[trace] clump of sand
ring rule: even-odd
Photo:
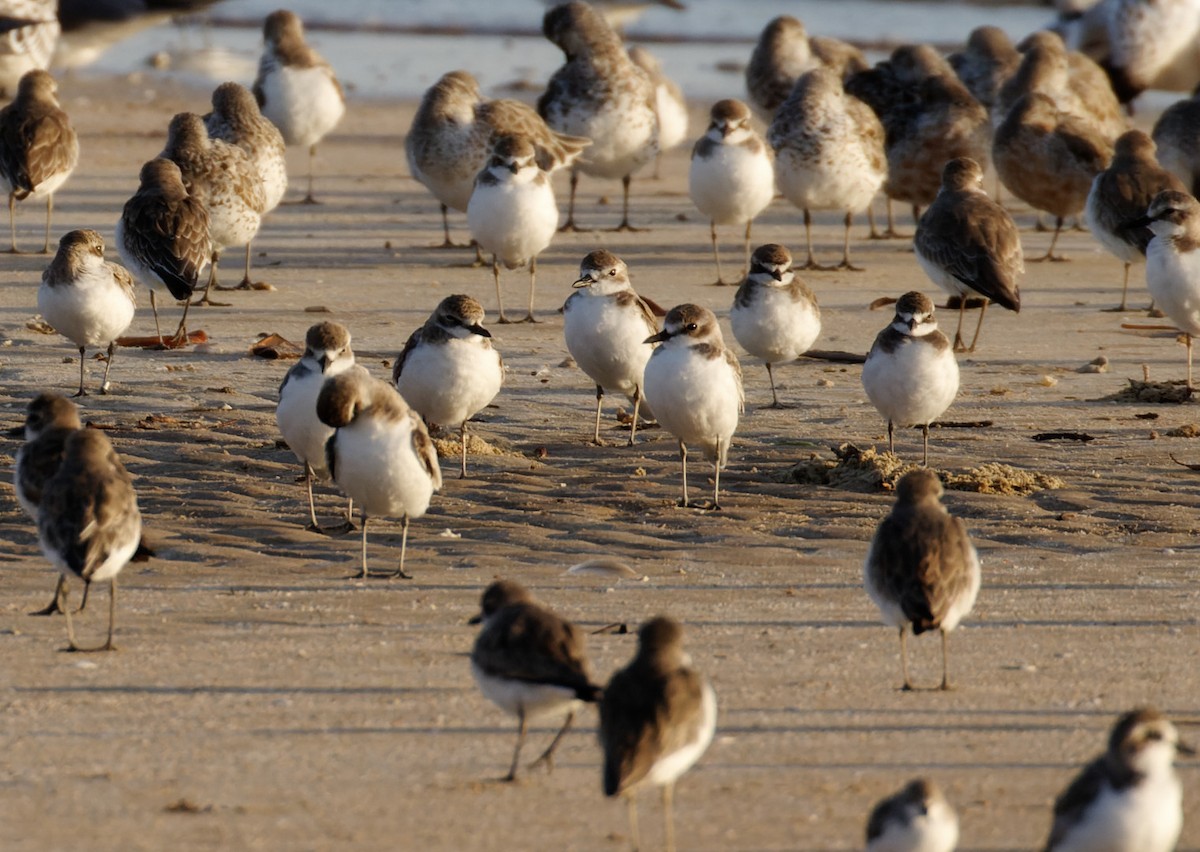
[[[1129,386],[1100,400],[1125,403],[1148,403],[1179,404],[1189,401],[1193,392],[1188,388],[1185,380],[1175,380],[1164,382],[1145,381],[1129,378]]]
[[[1006,464],[996,463],[987,463],[962,473],[944,472],[941,476],[946,488],[950,490],[971,491],[985,494],[1026,495],[1045,490],[1053,490],[1065,487],[1065,481],[1055,476],[1035,471],[1027,471],[1018,469]]]
[[[523,454],[514,450],[489,443],[475,434],[468,432],[466,446],[468,455],[475,456],[502,456],[521,457]],[[455,429],[453,434],[447,432],[447,437],[432,436],[432,440],[439,457],[446,458],[459,458],[461,454],[461,447],[460,438]]]

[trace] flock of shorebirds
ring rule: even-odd
[[[890,201],[913,205],[915,258],[931,280],[959,301],[955,340],[938,331],[933,302],[918,290],[902,294],[862,367],[863,389],[887,422],[890,450],[895,426],[922,426],[928,462],[928,427],[954,402],[960,377],[955,352],[975,350],[961,335],[968,298],[991,302],[1016,312],[1024,263],[1020,236],[1008,211],[981,188],[989,163],[1008,192],[1057,220],[1046,261],[1066,220],[1082,214],[1095,237],[1126,266],[1144,259],[1154,302],[1189,338],[1200,331],[1200,209],[1191,194],[1200,175],[1200,98],[1167,110],[1151,135],[1129,128],[1122,108],[1154,75],[1099,65],[1043,31],[1014,46],[1000,30],[983,26],[948,60],[926,45],[904,45],[872,68],[851,45],[807,34],[795,18],[770,21],[746,68],[748,101],[720,99],[692,152],[688,192],[710,226],[717,281],[724,284],[716,226],[744,226],[745,270],[728,315],[737,343],[766,366],[776,407],[773,367],[809,352],[822,329],[817,299],[795,270],[818,269],[811,240],[811,210],[837,210],[846,216],[841,269],[850,270],[850,221],[882,191],[890,203],[886,236],[894,235]],[[183,346],[190,299],[209,302],[223,250],[246,245],[244,288],[251,288],[249,243],[287,188],[286,147],[309,147],[308,196],[312,200],[312,151],[343,116],[344,95],[329,65],[306,43],[300,18],[280,10],[267,17],[258,79],[251,90],[231,82],[216,88],[208,116],[181,113],[171,120],[163,153],[142,166],[139,189],[123,208],[114,240],[124,266],[106,262],[103,238],[93,229],[67,232],[43,277],[37,304],[48,323],[80,349],[79,396],[86,394],[83,355],[88,347],[107,347],[103,394],[117,341],[135,316],[134,279],[186,303],[177,331],[158,343]],[[530,322],[538,256],[562,229],[577,229],[574,200],[580,174],[623,182],[622,230],[629,230],[632,175],[686,135],[686,104],[650,55],[626,50],[620,35],[589,4],[571,1],[547,12],[543,31],[567,56],[534,108],[514,100],[488,100],[467,71],[448,72],[424,95],[405,144],[411,172],[440,202],[449,245],[448,209],[463,211],[479,257],[489,255],[502,324],[501,268],[530,267]],[[315,478],[335,482],[361,514],[361,577],[367,577],[368,519],[402,518],[401,577],[410,520],[423,516],[443,478],[426,423],[460,429],[459,475],[467,475],[467,422],[500,393],[505,371],[476,298],[458,294],[443,299],[396,359],[390,384],[355,363],[349,330],[334,321],[316,324],[280,388],[276,422],[305,470],[311,527],[320,531],[311,488]],[[662,616],[640,627],[638,655],[603,687],[591,681],[580,632],[507,580],[485,590],[471,667],[483,694],[520,721],[508,779],[516,778],[528,721],[549,716],[566,720],[538,762],[548,765],[582,702],[598,703],[606,795],[628,794],[636,846],[635,790],[662,787],[670,849],[672,784],[705,752],[716,726],[716,696],[683,652],[681,626]],[[720,476],[744,403],[741,368],[711,309],[688,303],[665,311],[635,293],[622,258],[603,248],[587,254],[562,313],[566,348],[596,388],[596,444],[605,392],[623,394],[634,404],[629,444],[641,419],[652,419],[678,439],[682,472],[681,505],[719,509]],[[37,523],[40,547],[62,576],[46,613],[65,614],[71,651],[113,649],[117,574],[128,561],[148,557],[133,483],[104,432],[82,428],[75,404],[45,392],[30,403],[14,477],[19,501]],[[864,567],[865,589],[900,638],[904,688],[909,690],[906,633],[940,632],[947,690],[946,636],[971,611],[980,587],[980,562],[963,523],[943,508],[939,477],[923,466],[899,480],[895,507],[875,533]],[[1141,708],[1117,721],[1105,754],[1085,768],[1057,801],[1048,851],[1169,852],[1182,830],[1181,789],[1172,760],[1188,750],[1168,719]],[[35,68],[22,75],[14,101],[0,112],[0,174],[8,187],[14,252],[16,201],[46,199],[45,251],[50,247],[52,201],[78,160],[78,143],[48,72]],[[868,850],[951,850],[958,840],[957,816],[934,784],[921,778],[877,806],[868,825]],[[111,587],[107,642],[95,649],[76,645],[67,577]],[[802,212],[808,240],[803,265],[781,244],[751,245],[751,225],[779,191]],[[713,499],[692,504],[687,481],[689,446],[713,462]],[[563,227],[549,175],[570,169],[570,199]]]

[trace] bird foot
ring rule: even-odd
[[[84,397],[89,395],[85,389],[81,387],[75,394],[72,394],[72,398],[77,398]]]
[[[86,648],[78,646],[72,642],[68,647],[60,650],[65,653],[96,653],[114,651],[119,651],[118,647],[109,640],[105,644],[98,646]]]
[[[1100,309],[1101,312],[1116,313],[1121,313],[1129,311],[1125,302],[1123,302],[1118,306]]]
[[[702,500],[692,500],[685,502],[681,500],[679,504],[679,508],[687,508],[696,509],[702,511],[718,511],[722,508],[719,503],[718,503],[706,499]]]
[[[548,750],[536,759],[528,764],[526,768],[531,771],[535,769],[540,765],[545,765],[547,770],[547,774],[552,774],[554,769],[553,754]]]
[[[777,401],[773,401],[772,403],[761,406],[762,409],[781,410],[789,409],[793,407]]]
[[[635,233],[648,232],[652,229],[646,228],[633,227],[627,220],[623,220],[618,226],[607,230],[610,232],[626,232]]]
[[[506,325],[509,324],[516,324],[517,321],[510,320],[506,316],[501,313],[497,320],[497,323]]]
[[[520,319],[520,323],[528,323],[539,324],[542,322],[540,320],[536,319],[532,313],[529,313],[526,317],[521,320]]]
[[[57,597],[49,604],[40,610],[27,613],[31,616],[49,616],[64,612]]]
[[[864,268],[856,266],[847,260],[844,260],[832,268],[839,270],[843,270],[855,272],[860,272],[865,271]]]
[[[558,230],[559,233],[571,232],[578,233],[594,233],[596,229],[587,229],[579,227],[574,221],[573,219],[568,219]]]
[[[1048,252],[1044,255],[1036,258],[1027,259],[1027,262],[1037,263],[1049,261],[1052,262],[1068,262],[1070,259],[1063,255],[1054,255]]]
[[[896,231],[892,228],[888,228],[881,232],[877,231],[873,231],[868,235],[868,239],[875,240],[912,239],[910,235],[902,234]]]
[[[473,244],[464,244],[456,243],[447,238],[442,243],[430,245],[430,248],[437,249],[458,249],[471,248]]]
[[[248,278],[244,278],[239,284],[232,286],[225,286],[218,284],[213,284],[213,289],[220,291],[244,291],[264,289],[270,286],[263,282],[254,283]]]
[[[803,271],[835,271],[838,267],[830,265],[821,265],[811,258],[802,265],[793,265],[792,271],[802,270]]]
[[[352,522],[347,520],[339,524],[328,526],[315,525],[310,522],[305,529],[312,532],[331,537],[346,534],[357,529],[357,528]]]
[[[190,303],[195,306],[218,307],[224,307],[231,306],[231,303],[224,303],[211,300],[209,296],[206,295],[198,301]],[[214,284],[214,289],[220,290],[231,289],[235,289],[221,287],[220,285]]]
[[[1165,314],[1160,309],[1153,307],[1148,308],[1146,314],[1147,318],[1165,318]]]

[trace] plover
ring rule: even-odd
[[[322,480],[331,478],[326,459],[326,445],[334,430],[319,420],[316,407],[317,399],[326,379],[349,370],[355,363],[350,332],[340,323],[326,321],[311,326],[306,333],[305,350],[300,360],[288,370],[279,388],[279,397],[276,409],[276,421],[285,442],[303,465],[310,513],[310,530],[323,531],[316,518],[312,486],[314,476]],[[346,524],[351,523],[352,502],[346,513]]]
[[[1149,228],[1129,228],[1128,223],[1144,214],[1155,195],[1164,190],[1188,192],[1183,183],[1158,163],[1155,156],[1155,143],[1142,130],[1130,130],[1117,139],[1112,160],[1108,168],[1095,177],[1085,208],[1085,220],[1092,234],[1104,248],[1123,262],[1124,270],[1122,300],[1116,311],[1126,310],[1129,273],[1131,265],[1144,259],[1146,248],[1153,235]]]
[[[500,284],[500,264],[511,270],[528,264],[530,272],[529,308],[524,322],[536,322],[533,313],[537,257],[552,241],[557,229],[558,210],[549,178],[537,165],[535,148],[527,138],[519,136],[502,136],[495,140],[487,165],[479,173],[467,210],[469,230],[482,250],[492,255],[492,269],[498,302],[498,323],[510,322],[504,314]]]
[[[184,301],[183,316],[172,340],[176,345],[187,341],[186,315],[201,273],[210,259],[209,216],[204,202],[187,191],[178,165],[171,161],[159,158],[147,162],[141,168],[139,189],[125,204],[115,232],[116,247],[123,263],[136,278],[151,289],[151,302],[157,332],[161,342],[154,287],[164,286],[174,299]]]
[[[4,15],[0,22],[0,97],[10,98],[18,91],[20,79],[31,70],[48,68],[60,35],[60,23],[57,16],[58,0],[6,0],[3,7]]]
[[[534,602],[527,589],[514,581],[500,580],[490,584],[482,595],[481,612],[468,622],[483,625],[471,653],[471,672],[483,695],[506,712],[518,718],[518,737],[506,781],[515,781],[528,723],[537,719],[565,717],[563,724],[549,746],[531,766],[543,764],[552,772],[554,752],[571,725],[582,702],[596,703],[602,690],[592,682],[585,654],[584,636],[572,623]]]
[[[407,159],[411,175],[426,187],[440,202],[444,231],[443,247],[456,247],[450,239],[447,212],[449,208],[466,212],[477,174],[486,166],[493,141],[500,136],[517,135],[528,139],[535,146],[539,168],[548,173],[570,166],[591,143],[588,139],[558,133],[550,129],[533,108],[519,101],[509,99],[487,100],[482,95],[476,80],[469,72],[458,70],[445,74],[424,94],[405,141]]]
[[[798,79],[791,93],[778,110],[766,137],[776,154],[776,175],[779,188],[791,203],[803,210],[807,249],[806,269],[820,269],[813,255],[811,233],[811,209],[833,209],[845,212],[845,231],[842,262],[835,268],[854,269],[849,258],[849,237],[853,212],[867,207],[887,176],[883,127],[875,114],[865,103],[845,93],[840,79],[831,71],[819,68],[807,72]]]
[[[264,48],[252,89],[263,115],[278,127],[287,146],[307,147],[309,155],[308,188],[303,203],[316,203],[313,193],[313,167],[317,145],[340,121],[345,111],[344,93],[330,65],[306,43],[301,19],[289,10],[277,10],[266,17],[263,28]]]
[[[1200,223],[1200,203],[1189,194],[1168,190],[1157,194],[1152,201],[1145,216],[1130,223],[1130,228],[1148,226],[1154,235],[1147,247],[1146,285],[1156,306],[1184,333],[1187,350],[1187,387],[1192,390],[1192,341],[1200,332]]]
[[[482,324],[486,314],[479,302],[468,295],[451,295],[442,300],[422,327],[413,332],[395,361],[391,378],[403,397],[428,423],[446,427],[459,426],[461,451],[460,478],[466,476],[467,438],[467,421],[490,404],[499,392],[504,380],[504,365],[500,354],[494,347],[491,334]]]
[[[744,405],[741,368],[734,353],[725,346],[716,317],[709,309],[692,304],[683,304],[670,310],[665,317],[663,330],[647,338],[646,343],[661,343],[647,362],[644,375],[644,393],[661,426],[678,438],[682,471],[682,506],[688,506],[687,475],[687,444],[700,444],[706,459],[714,462],[714,490],[711,508],[719,509],[719,478],[721,468],[725,466],[730,443]]]
[[[689,171],[689,194],[693,203],[709,219],[714,259],[717,271],[717,284],[724,284],[717,239],[717,224],[745,224],[744,249],[746,269],[750,262],[751,223],[771,202],[775,193],[775,173],[770,152],[761,136],[752,128],[750,111],[742,101],[727,99],[716,102],[710,110],[710,124],[705,134],[694,144]]]
[[[921,778],[911,781],[899,792],[880,801],[871,812],[866,831],[866,852],[954,852],[959,836],[957,815],[937,785],[930,780]]]
[[[672,804],[675,782],[704,754],[713,739],[716,723],[716,698],[713,689],[701,673],[694,669],[683,647],[683,632],[678,622],[661,615],[643,624],[638,630],[638,650],[632,662],[614,674],[605,688],[599,706],[599,738],[604,757],[603,786],[606,796],[624,795],[627,799],[633,849],[641,849],[638,825],[636,795],[642,787],[661,787],[664,816],[665,848],[671,852],[675,849]]]
[[[1036,209],[1056,216],[1056,227],[1048,252],[1032,261],[1058,261],[1066,259],[1053,253],[1065,218],[1083,212],[1095,176],[1108,167],[1112,154],[1111,144],[1090,124],[1060,112],[1051,98],[1037,91],[1018,100],[995,133],[993,145],[993,162],[1001,179],[1010,192]]]
[[[132,324],[136,306],[133,278],[126,268],[104,260],[105,247],[102,237],[95,230],[73,230],[60,239],[57,254],[43,273],[38,292],[38,308],[48,323],[78,347],[80,360],[80,382],[76,396],[85,396],[84,365],[86,347],[107,346],[107,359],[99,393],[107,393],[108,376],[116,346],[115,340]]]
[[[1021,55],[1003,30],[994,26],[987,25],[975,28],[970,34],[964,50],[949,56],[948,61],[961,81],[981,105],[990,112],[998,100],[1000,89],[1016,72],[1022,61]]]
[[[583,2],[570,2],[552,8],[543,18],[543,33],[566,54],[566,63],[554,73],[537,105],[538,111],[553,130],[590,139],[592,144],[572,168],[568,214],[564,229],[575,230],[574,205],[579,172],[606,179],[621,178],[623,186],[623,216],[616,230],[633,230],[628,217],[629,188],[633,174],[657,155],[659,142],[654,86],[648,75],[630,60],[619,36],[589,4]]]
[[[969,158],[955,158],[945,164],[939,193],[920,219],[914,239],[915,254],[922,268],[933,282],[960,300],[959,320],[954,341],[954,350],[974,352],[988,303],[993,301],[1014,312],[1020,310],[1020,296],[1017,277],[1025,272],[1018,228],[1006,210],[986,195],[982,188],[983,169],[979,163]],[[964,347],[961,332],[967,297],[972,293],[985,299],[970,347]]]
[[[1186,189],[1194,195],[1200,192],[1200,87],[1193,96],[1179,101],[1166,109],[1155,123],[1151,135],[1157,147],[1157,159],[1160,164],[1182,181]]]
[[[764,360],[772,391],[772,408],[782,408],[777,396],[771,364],[792,361],[809,350],[821,331],[820,311],[815,294],[792,270],[792,255],[783,245],[767,244],[758,247],[752,256],[748,273],[736,293],[730,315],[731,326],[735,339],[751,355]]]
[[[601,445],[600,424],[602,401],[605,389],[623,394],[634,404],[629,446],[635,443],[638,415],[650,416],[642,406],[645,369],[654,347],[645,338],[658,332],[657,322],[651,309],[633,290],[625,262],[611,252],[601,249],[590,253],[581,261],[579,277],[572,285],[575,290],[563,305],[563,331],[567,349],[581,370],[596,384],[595,444]]]
[[[31,70],[22,77],[14,100],[0,111],[0,178],[7,190],[10,217],[11,253],[17,253],[15,226],[15,205],[18,200],[46,198],[46,220],[43,253],[49,253],[53,195],[70,176],[78,162],[79,148],[76,134],[66,113],[60,108],[57,98],[57,82],[44,70]]]
[[[1195,749],[1181,742],[1175,726],[1153,708],[1140,708],[1122,715],[1111,731],[1106,752],[1087,764],[1055,802],[1053,825],[1045,848],[1047,852],[1169,852],[1174,849],[1182,828],[1182,788],[1173,764],[1176,754],[1195,755]]]
[[[326,447],[326,464],[334,481],[360,508],[362,519],[362,553],[360,578],[369,577],[366,552],[368,520],[373,517],[402,517],[402,544],[398,571],[384,576],[410,578],[404,568],[409,521],[425,514],[433,493],[441,488],[442,480],[436,452],[425,426],[392,385],[373,378],[361,367],[356,366],[326,380],[317,398],[317,415],[321,422],[335,430]]]
[[[887,420],[889,451],[894,452],[894,426],[921,425],[923,433],[923,463],[928,464],[928,425],[949,407],[957,394],[959,383],[959,370],[950,341],[937,327],[932,301],[922,293],[913,291],[905,294],[897,301],[893,321],[878,334],[863,366],[862,383],[871,402]]]
[[[217,87],[212,94],[212,111],[203,117],[208,135],[239,148],[246,153],[262,182],[264,215],[275,209],[282,200],[287,188],[286,147],[281,134],[276,126],[262,115],[253,94],[242,85],[232,82],[227,82]],[[244,278],[235,289],[257,289],[264,286],[253,283],[250,274],[251,242],[247,240]]]
[[[159,156],[175,162],[179,167],[183,181],[189,192],[205,203],[209,218],[209,237],[212,252],[207,285],[199,304],[209,304],[209,291],[215,286],[219,289],[217,270],[221,253],[225,248],[249,244],[257,233],[267,206],[263,180],[250,156],[236,145],[209,136],[202,117],[192,113],[181,113],[174,116],[169,126],[166,146]]]
[[[82,427],[77,405],[57,393],[43,392],[29,402],[27,408],[24,431],[25,442],[16,453],[13,470],[13,486],[19,505],[36,522],[45,484],[57,471],[61,463],[67,438]],[[49,615],[63,611],[61,600],[67,581],[60,575],[57,582],[54,597],[48,606],[30,615]]]
[[[821,65],[830,69],[842,79],[869,67],[860,50],[845,42],[827,37],[809,37],[803,23],[791,16],[783,15],[771,20],[762,31],[746,68],[745,79],[749,104],[758,118],[766,125],[770,125],[779,106],[786,100],[800,75]]]
[[[943,673],[940,689],[950,689],[947,658],[947,636],[972,609],[982,581],[978,556],[962,520],[951,515],[940,501],[944,488],[936,473],[924,468],[908,472],[896,485],[897,500],[891,512],[878,526],[864,565],[864,585],[886,624],[899,630],[904,690],[912,690],[908,667],[906,631],[910,626],[914,635],[936,629],[941,633]]]
[[[684,142],[688,134],[689,119],[686,99],[680,86],[666,75],[658,58],[641,46],[629,47],[629,56],[649,77],[655,88],[655,108],[659,129],[659,149],[655,159],[654,179],[659,179],[662,155],[675,148]]]
[[[114,640],[117,575],[136,553],[141,537],[141,517],[132,480],[105,434],[100,430],[78,429],[66,439],[60,468],[45,484],[38,513],[39,544],[44,555],[64,577],[74,576],[83,580],[86,589],[94,582],[110,581],[109,625],[106,643],[98,647],[80,648],[75,641],[67,588],[62,593],[62,609],[66,618],[70,651],[115,651]]]

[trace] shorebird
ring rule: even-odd
[[[662,343],[650,356],[644,374],[644,394],[660,425],[676,437],[679,444],[682,472],[682,506],[688,506],[687,475],[687,443],[700,444],[706,458],[714,463],[714,487],[712,509],[719,509],[719,480],[721,468],[725,466],[730,443],[744,405],[741,368],[733,352],[725,346],[716,317],[709,309],[691,304],[683,304],[670,310],[665,317],[663,330],[647,338],[646,343]]]
[[[309,155],[308,188],[303,204],[317,203],[313,195],[313,167],[317,145],[340,121],[345,111],[344,93],[330,65],[306,43],[301,19],[289,10],[277,10],[266,17],[263,28],[264,48],[252,90],[264,116],[278,127],[287,146],[307,147]]]
[[[959,386],[959,372],[950,341],[938,329],[932,301],[922,293],[913,291],[905,294],[897,301],[893,321],[878,334],[868,355],[862,371],[862,383],[871,402],[887,420],[889,451],[894,453],[894,426],[921,425],[923,434],[923,465],[928,463],[928,425],[944,412],[954,400]]]
[[[957,815],[935,783],[924,778],[911,781],[899,792],[880,801],[872,811],[868,822],[866,852],[954,852],[959,836]]]
[[[262,215],[269,213],[282,201],[287,188],[286,147],[281,134],[276,126],[262,115],[253,94],[241,84],[227,82],[217,87],[212,94],[212,111],[203,117],[207,132],[210,137],[240,148],[248,157],[262,181],[263,201]],[[234,289],[265,289],[267,285],[255,284],[250,276],[251,241],[247,241],[244,278]],[[226,289],[217,284],[217,289]]]
[[[128,328],[134,317],[136,301],[132,275],[123,267],[104,260],[105,246],[101,235],[93,230],[73,230],[60,239],[57,254],[43,273],[38,292],[38,308],[48,323],[78,347],[80,360],[80,380],[76,397],[87,395],[84,384],[84,364],[86,347],[107,346],[107,357],[99,393],[107,393],[108,376],[114,356],[117,338]]]
[[[1146,89],[1190,90],[1200,82],[1200,65],[1197,54],[1197,41],[1200,36],[1200,4],[1193,0],[1104,0],[1086,15],[1099,23],[1084,49],[1095,54],[1111,81],[1112,88],[1122,103],[1130,104]]]
[[[606,796],[624,795],[627,799],[633,849],[641,849],[638,826],[636,794],[642,787],[657,786],[662,790],[664,818],[665,848],[671,852],[675,849],[672,804],[675,782],[705,753],[713,738],[716,722],[716,696],[704,676],[691,667],[691,660],[682,647],[683,631],[677,622],[661,615],[643,624],[638,630],[638,649],[633,661],[613,675],[603,692],[599,707],[599,739],[604,756],[603,785]]]
[[[655,159],[654,179],[660,179],[660,165],[663,154],[682,144],[687,137],[689,122],[687,103],[681,87],[663,72],[661,62],[643,46],[633,46],[628,49],[629,58],[649,76],[655,90],[655,110],[658,121],[659,133],[658,141],[659,149]]]
[[[856,270],[849,260],[849,237],[853,211],[865,209],[883,184],[886,174],[883,127],[874,113],[865,103],[845,93],[839,77],[829,70],[820,68],[806,72],[798,79],[791,93],[779,109],[769,129],[767,138],[776,155],[776,174],[779,188],[791,203],[803,210],[807,248],[806,269],[821,269],[813,255],[811,233],[811,209],[837,209],[845,212],[845,230],[842,261],[836,268]]]
[[[78,429],[66,439],[60,468],[45,484],[38,512],[38,537],[42,552],[63,577],[75,576],[83,580],[86,591],[93,582],[110,581],[109,625],[106,643],[98,647],[82,648],[75,641],[67,588],[63,589],[61,600],[67,623],[69,651],[115,651],[114,643],[117,574],[133,558],[141,539],[141,516],[131,478],[105,434],[100,430]]]
[[[1200,334],[1200,204],[1190,194],[1168,190],[1157,194],[1152,201],[1145,216],[1130,223],[1129,228],[1148,226],[1154,234],[1146,249],[1147,266],[1146,273],[1147,286],[1156,306],[1184,333],[1187,350],[1187,388],[1192,390],[1192,338]]]
[[[1010,192],[1036,209],[1056,216],[1056,228],[1047,253],[1031,261],[1059,261],[1067,259],[1053,252],[1065,218],[1083,212],[1095,176],[1108,167],[1112,154],[1111,144],[1089,124],[1059,112],[1051,98],[1037,91],[1019,98],[996,132],[993,144],[993,162],[1001,179]]]
[[[183,181],[189,192],[206,204],[209,220],[209,238],[212,252],[208,280],[204,294],[198,304],[210,304],[209,292],[215,285],[219,290],[217,271],[221,253],[226,247],[248,245],[257,233],[267,205],[263,179],[249,155],[238,146],[209,136],[202,117],[192,113],[179,113],[170,121],[166,146],[159,156],[174,162],[179,166]]]
[[[1053,824],[1044,852],[1169,852],[1174,849],[1182,828],[1182,788],[1173,764],[1177,754],[1192,756],[1197,750],[1181,742],[1175,726],[1153,708],[1140,708],[1124,714],[1112,728],[1106,752],[1085,766],[1055,802]]]
[[[746,68],[745,79],[749,105],[759,119],[766,125],[770,125],[776,112],[791,92],[797,79],[804,73],[817,67],[826,67],[842,79],[869,67],[861,51],[846,42],[826,37],[809,37],[803,24],[793,16],[783,15],[771,20],[762,31]]]
[[[78,162],[79,148],[76,134],[66,113],[60,108],[57,98],[57,82],[44,70],[31,70],[21,78],[15,99],[0,111],[0,181],[7,190],[10,217],[11,253],[18,253],[15,230],[15,205],[17,200],[46,198],[46,220],[43,253],[49,253],[53,195],[70,176]]]
[[[758,247],[753,254],[747,274],[736,293],[730,315],[734,337],[747,352],[764,361],[772,390],[772,408],[782,408],[777,396],[771,364],[792,361],[807,352],[819,335],[821,328],[820,310],[813,291],[792,272],[792,255],[783,245],[767,244]]]
[[[963,84],[981,105],[990,112],[996,104],[1002,87],[1016,72],[1022,61],[1021,55],[1003,30],[994,26],[986,25],[972,30],[963,51],[949,55],[948,61]]]
[[[576,230],[574,207],[579,172],[606,179],[621,178],[623,186],[623,215],[617,231],[638,230],[629,224],[629,192],[632,175],[655,156],[660,148],[654,86],[647,74],[630,60],[619,36],[589,4],[582,2],[570,2],[552,8],[543,18],[543,33],[566,54],[566,63],[554,73],[536,107],[553,130],[590,139],[593,143],[571,169],[568,215],[563,230]]]
[[[392,373],[393,382],[407,403],[425,419],[426,423],[447,427],[459,426],[461,451],[460,479],[466,477],[467,439],[467,421],[490,404],[499,392],[504,380],[504,365],[500,354],[494,347],[491,334],[482,324],[486,314],[479,302],[467,295],[451,295],[442,300],[422,327],[413,332],[395,361]]]
[[[450,239],[447,208],[466,212],[477,174],[486,166],[492,145],[499,136],[516,135],[528,139],[535,147],[539,169],[549,174],[573,164],[591,140],[558,133],[550,129],[533,108],[519,101],[509,99],[487,100],[482,95],[476,80],[469,72],[458,70],[445,74],[425,92],[405,141],[407,159],[411,175],[427,188],[440,202],[444,231],[443,247],[457,247]]]
[[[920,219],[914,239],[915,254],[922,268],[933,282],[960,300],[959,319],[954,342],[955,351],[974,352],[988,303],[994,301],[1014,313],[1020,310],[1020,296],[1017,277],[1025,272],[1018,228],[1006,210],[986,195],[982,188],[983,169],[979,163],[969,158],[955,158],[945,164],[939,193]],[[961,333],[967,298],[972,293],[985,299],[970,347],[964,347]]]
[[[662,7],[681,12],[687,8],[685,4],[679,0],[593,0],[591,4],[604,18],[607,23],[615,30],[620,32],[628,25],[649,9],[656,7]],[[544,0],[545,4],[551,6],[558,5],[558,0]]]
[[[634,445],[639,414],[648,415],[648,411],[642,408],[645,368],[654,348],[645,338],[658,332],[657,322],[651,308],[633,291],[625,262],[611,252],[601,249],[589,253],[581,262],[579,276],[572,286],[575,290],[563,305],[563,333],[568,350],[578,366],[596,385],[596,411],[593,443],[601,446],[600,427],[602,400],[606,389],[625,395],[634,404],[629,445]]]
[[[1157,194],[1165,190],[1188,192],[1183,183],[1159,164],[1155,157],[1155,143],[1141,130],[1130,130],[1117,139],[1112,160],[1108,168],[1095,177],[1085,208],[1085,220],[1092,234],[1104,248],[1124,263],[1122,299],[1116,311],[1126,311],[1129,272],[1132,264],[1143,260],[1153,234],[1147,227],[1129,228],[1128,223],[1142,215]]]
[[[483,251],[492,254],[492,269],[498,304],[498,323],[510,322],[504,314],[500,284],[500,264],[511,270],[528,264],[530,272],[529,309],[523,322],[536,322],[533,313],[537,258],[551,243],[557,230],[558,210],[549,178],[537,165],[534,145],[522,136],[503,136],[495,140],[488,163],[479,173],[467,210],[469,230]]]
[[[899,630],[904,691],[913,689],[908,670],[906,631],[910,626],[914,635],[936,629],[941,633],[943,673],[940,689],[950,690],[947,657],[947,636],[972,609],[982,581],[978,556],[962,520],[951,515],[940,502],[944,487],[936,473],[924,468],[910,471],[896,485],[897,500],[890,514],[882,521],[876,531],[864,567],[864,585],[885,623]]]
[[[176,346],[187,342],[186,316],[201,273],[211,254],[208,211],[203,201],[190,193],[185,186],[178,165],[169,160],[160,158],[146,162],[141,168],[139,189],[124,205],[122,215],[116,226],[115,242],[123,263],[136,278],[151,289],[151,303],[159,340],[163,341],[158,319],[154,286],[164,286],[174,299],[184,301],[183,315],[172,341]]]
[[[1157,159],[1161,166],[1176,176],[1193,195],[1200,193],[1200,86],[1191,97],[1178,101],[1164,111],[1154,125],[1151,135],[1157,147]]]
[[[31,70],[48,68],[60,35],[60,25],[56,12],[57,0],[5,0],[3,5],[4,13],[0,21],[0,98],[10,98],[18,90],[20,79]]]
[[[554,752],[571,725],[582,702],[595,703],[600,699],[601,688],[592,683],[585,654],[584,635],[570,622],[534,602],[527,589],[514,581],[500,580],[490,584],[483,593],[480,613],[469,620],[469,624],[483,624],[470,656],[472,675],[484,696],[506,712],[518,718],[518,736],[509,771],[503,780],[510,782],[516,780],[520,755],[526,736],[528,723],[539,718],[565,716],[565,721],[548,747],[530,768],[543,764],[552,772]]]
[[[717,224],[745,224],[744,244],[745,264],[749,269],[751,228],[753,220],[768,207],[775,194],[775,173],[770,152],[762,138],[750,125],[750,111],[742,101],[727,99],[716,102],[710,110],[711,120],[706,133],[694,144],[689,171],[689,195],[697,208],[709,219],[714,259],[717,271],[717,284],[724,284],[717,239]]]
[[[436,452],[425,426],[392,385],[373,378],[361,367],[355,367],[326,380],[317,398],[317,415],[321,422],[335,430],[326,447],[326,463],[334,482],[359,506],[362,518],[362,554],[360,579],[369,577],[366,548],[368,522],[371,517],[402,517],[402,544],[398,571],[383,576],[411,579],[404,569],[409,520],[425,515],[433,493],[441,488],[442,480]]]
[[[335,432],[333,428],[322,423],[317,415],[317,399],[326,380],[349,370],[355,363],[350,332],[340,323],[328,321],[312,325],[306,333],[305,350],[300,360],[288,370],[280,386],[275,416],[277,424],[285,442],[303,465],[310,513],[310,531],[324,531],[316,519],[312,485],[314,476],[322,480],[331,478],[326,459],[326,444]],[[351,501],[342,530],[351,525],[353,500]]]

